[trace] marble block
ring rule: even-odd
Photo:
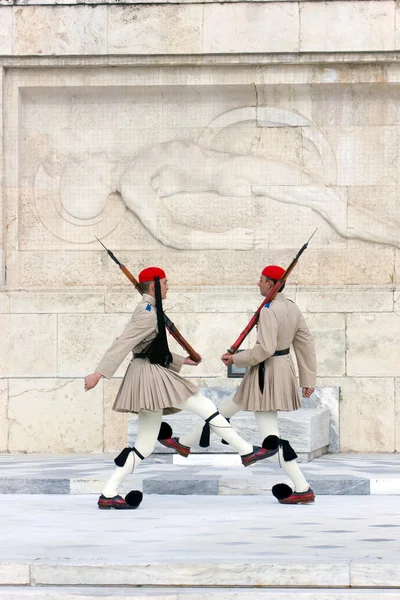
[[[302,398],[303,408],[327,408],[329,411],[329,444],[328,451],[331,453],[335,453],[339,452],[339,387],[333,386],[331,387],[325,386],[323,387],[317,387],[310,398]]]
[[[8,405],[8,384],[7,380],[3,379],[0,382],[0,452],[5,452],[8,448],[8,417],[7,413]]]
[[[238,3],[230,4],[216,3],[204,5],[204,16],[203,53],[245,52],[297,52],[299,48],[299,15],[297,6],[293,4],[285,4],[277,2],[270,5],[263,3]]]
[[[351,586],[361,588],[399,588],[400,584],[400,578],[398,564],[397,562],[371,562],[373,561],[359,562],[353,561],[350,567]]]
[[[108,49],[111,54],[194,54],[201,53],[202,27],[202,7],[193,5],[186,6],[172,5],[145,6],[110,6],[108,13]]]
[[[334,566],[330,563],[305,561],[301,562],[292,561],[289,565],[283,561],[275,560],[268,563],[263,562],[237,563],[222,562],[217,565],[210,563],[191,563],[187,562],[150,564],[137,562],[133,564],[125,565],[90,564],[90,566],[77,564],[34,564],[31,568],[31,573],[37,585],[83,585],[154,586],[192,586],[195,580],[197,586],[220,587],[260,587],[264,588],[289,585],[293,587],[347,587],[349,583],[349,567],[347,563],[336,561]]]
[[[28,585],[30,582],[30,569],[29,564],[0,564],[0,585]]]
[[[76,6],[64,7],[60,10],[56,10],[51,6],[19,6],[13,12],[13,54],[18,55],[28,55],[32,54],[47,55],[82,55],[101,54],[106,52],[107,9],[103,6]]]
[[[390,0],[381,0],[377,2],[360,0],[351,2],[342,0],[333,2],[303,2],[299,3],[301,7],[300,51],[326,51],[364,51],[393,50],[395,41],[395,30],[394,26],[395,18],[395,4]]]
[[[400,323],[397,312],[379,313],[370,312],[363,314],[349,314],[347,320],[347,376],[368,377],[372,375],[376,377],[396,377],[400,375],[399,356]]]
[[[0,349],[1,376],[19,377],[54,376],[56,369],[56,352],[57,346],[56,315],[42,315],[34,314],[16,315],[8,315],[7,319],[0,319],[0,338],[2,342]]]
[[[82,380],[52,379],[10,379],[9,384],[9,403],[8,407],[9,425],[9,434],[8,451],[13,452],[41,452],[45,453],[94,452],[103,450],[103,388],[102,381],[91,393],[85,394]]]
[[[12,27],[12,7],[2,6],[1,10],[0,31],[0,54],[5,55],[12,55],[12,37],[10,34]]]

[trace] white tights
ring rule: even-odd
[[[136,450],[145,458],[149,456],[153,451],[159,432],[163,414],[162,410],[157,411],[141,411],[138,415],[138,434],[135,445]],[[238,434],[230,425],[222,415],[218,415],[210,421],[210,426],[213,432],[228,442],[240,455],[245,455],[253,451],[253,446],[241,438]],[[135,452],[130,452],[124,466],[115,468],[114,472],[102,492],[105,497],[110,498],[118,495],[118,488],[128,475],[133,472],[136,465],[140,463],[142,459]],[[207,419],[218,410],[213,402],[209,399],[203,396],[198,392],[176,407],[193,413],[205,420]]]
[[[301,492],[308,490],[310,486],[301,471],[296,460],[288,461],[284,461],[282,449],[283,448],[279,447],[279,460],[280,464],[293,483],[294,491]],[[254,412],[262,441],[269,435],[274,435],[279,436],[277,411],[270,411],[266,412]],[[226,418],[230,418],[241,410],[241,406],[235,403],[231,396],[221,401],[218,407],[219,412]],[[191,432],[179,438],[180,443],[189,447],[198,445],[203,427],[202,423]]]

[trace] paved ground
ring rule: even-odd
[[[178,456],[173,457],[179,464],[157,462],[167,457],[155,456],[141,464],[133,476],[126,484],[124,490],[141,489],[147,494],[165,494],[240,495],[244,494],[269,495],[272,484],[288,480],[274,458],[249,468],[238,465],[213,465],[199,464],[185,467],[185,459]],[[112,471],[114,454],[60,455],[7,455],[0,455],[0,493],[7,494],[29,493],[34,494],[79,494],[96,493],[100,490]],[[316,493],[334,495],[400,494],[400,454],[336,454],[324,456],[301,466]],[[204,462],[216,459],[208,454],[192,457]],[[232,455],[221,455],[216,460],[223,461],[237,459]]]
[[[244,496],[228,497],[194,496],[145,496],[139,509],[127,512],[97,510],[95,496],[16,496],[6,495],[1,497],[0,529],[1,533],[0,562],[72,560],[80,562],[113,562],[127,564],[134,560],[142,562],[157,562],[182,561],[199,562],[255,560],[263,562],[282,558],[300,560],[308,558],[326,561],[373,558],[384,559],[400,558],[400,511],[398,497],[360,496],[319,496],[314,505],[282,506],[274,498]]]
[[[81,599],[84,589],[87,596],[116,598],[124,588],[126,598],[147,597],[162,600],[203,600],[206,596],[218,600],[251,598],[249,590],[264,587],[266,594],[253,596],[265,600],[288,600],[281,589],[294,588],[300,600],[364,599],[400,599],[400,520],[399,499],[395,496],[318,496],[315,504],[303,506],[282,506],[271,496],[191,496],[146,495],[140,508],[134,511],[98,511],[94,495],[19,495],[0,495],[0,599],[20,600],[32,597],[51,600],[60,598]],[[355,589],[373,588],[375,595],[355,595]],[[44,586],[42,595],[37,595],[38,586]],[[275,596],[270,588],[281,588]],[[340,588],[338,594],[332,595],[333,588]],[[142,586],[152,587],[142,594]],[[346,596],[339,594],[351,586]],[[305,588],[309,589],[308,595],[300,594]]]

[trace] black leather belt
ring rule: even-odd
[[[258,376],[259,388],[262,394],[264,390],[265,374],[265,362],[261,362],[263,363],[259,363],[258,370]],[[271,357],[287,355],[291,352],[289,348],[288,349],[278,350]]]
[[[271,356],[279,356],[286,355],[290,353],[290,349],[288,348],[289,349],[278,350]]]

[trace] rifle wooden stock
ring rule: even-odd
[[[165,323],[166,327],[171,335],[188,354],[191,359],[197,363],[201,362],[201,358],[200,356],[185,339],[173,323],[164,312]],[[126,266],[119,261],[110,250],[108,250],[100,240],[96,238],[103,246],[109,255],[125,275],[135,287],[138,292],[143,296],[143,291],[139,283]]]
[[[231,354],[235,354],[247,336],[257,323],[262,309],[275,298],[281,287],[286,281],[288,277],[296,265],[301,255],[307,247],[309,242],[315,233],[316,229],[309,239],[302,247],[290,264],[280,279],[276,282],[267,295],[245,328],[241,333],[237,339],[227,351]]]

